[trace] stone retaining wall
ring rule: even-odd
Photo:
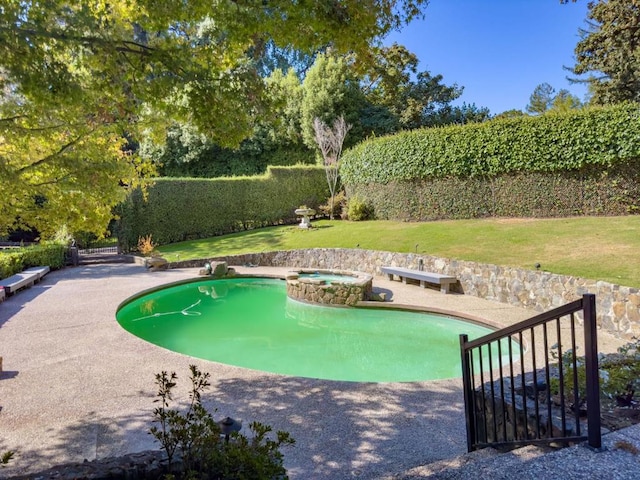
[[[358,271],[381,276],[380,266],[395,266],[418,269],[422,260],[424,270],[454,276],[459,279],[459,284],[452,286],[452,291],[543,312],[578,299],[585,293],[596,293],[597,320],[599,327],[618,336],[629,338],[640,334],[640,293],[638,289],[604,282],[546,272],[449,259],[419,254],[410,254],[357,249],[305,249],[307,250],[278,251],[214,258],[210,260],[225,260],[230,265],[253,265],[329,269],[341,269]],[[182,261],[179,266],[202,266],[203,260],[191,264]]]

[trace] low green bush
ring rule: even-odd
[[[63,268],[65,265],[65,257],[67,250],[67,246],[59,244],[43,244],[25,248],[25,256],[23,262],[25,268],[36,266],[48,266],[53,270]]]
[[[22,271],[27,268],[37,266],[48,266],[53,270],[65,267],[65,257],[67,249],[66,245],[56,244],[42,244],[15,249],[9,249],[0,251],[0,278],[6,278]]]
[[[602,405],[605,410],[611,410],[621,407],[638,407],[638,403],[634,396],[635,392],[640,391],[640,342],[637,338],[618,348],[618,353],[614,354],[603,355],[599,360],[600,397]],[[568,398],[574,397],[576,385],[578,389],[577,396],[582,403],[586,398],[586,366],[584,356],[574,356],[574,352],[570,350],[563,353],[562,358],[559,358],[557,345],[553,345],[550,352],[552,358],[562,365],[564,372],[573,372],[573,367],[575,363],[578,380],[576,384],[573,383],[573,375],[565,375],[563,379],[562,390]],[[552,394],[560,394],[561,387],[559,378],[555,377],[550,380],[550,386]]]
[[[335,193],[333,200],[333,206],[331,197],[327,198],[325,203],[319,206],[319,211],[324,215],[328,217],[340,218],[344,216],[346,217],[346,195],[343,189]]]
[[[168,458],[168,471],[165,478],[172,478],[196,480],[201,479],[248,479],[283,480],[288,478],[283,463],[283,455],[279,448],[296,443],[289,434],[283,431],[276,432],[275,439],[270,438],[271,427],[257,422],[253,422],[249,425],[252,434],[250,438],[238,432],[234,432],[223,436],[220,425],[205,408],[202,403],[202,394],[210,385],[208,373],[202,373],[196,366],[190,365],[191,386],[188,405],[183,409],[171,408],[173,390],[176,386],[177,376],[175,372],[169,374],[165,371],[155,375],[158,388],[157,401],[159,405],[153,410],[155,426],[151,427],[150,432],[162,446]],[[180,462],[173,462],[179,456]]]
[[[370,220],[374,219],[374,210],[370,203],[357,195],[353,195],[355,196],[350,197],[347,204],[347,219],[354,221],[359,221]]]
[[[0,279],[9,277],[23,270],[23,261],[24,253],[20,250],[12,250],[6,250],[0,251]]]

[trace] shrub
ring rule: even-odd
[[[139,237],[138,242],[138,251],[145,256],[150,256],[156,248],[156,244],[152,240],[152,235],[146,235],[148,236]]]
[[[618,353],[606,355],[599,359],[599,371],[601,398],[604,408],[609,409],[622,406],[637,406],[637,401],[633,399],[635,392],[640,390],[640,343],[639,339],[635,339],[619,348]],[[582,402],[586,399],[586,371],[585,360],[583,356],[577,356],[574,360],[574,353],[571,349],[563,353],[562,358],[558,357],[556,344],[551,349],[550,354],[552,358],[562,364],[565,372],[572,372],[574,361],[577,369],[578,400]],[[563,393],[569,398],[574,397],[575,387],[571,375],[564,375]],[[553,394],[558,394],[560,390],[560,382],[558,378],[551,378],[551,390]]]
[[[579,171],[592,165],[604,170],[621,161],[640,157],[640,137],[636,134],[640,127],[640,110],[636,104],[625,104],[612,107],[577,110],[561,114],[495,120],[483,123],[414,130],[390,136],[375,138],[361,143],[343,154],[340,172],[342,182],[349,185],[374,183],[385,184],[390,182],[453,177],[460,178],[494,176],[518,173]]]
[[[42,244],[25,248],[25,255],[23,261],[23,268],[46,265],[48,266],[53,270],[63,268],[65,265],[65,257],[67,249],[67,245],[61,244]]]
[[[587,109],[560,114],[497,120],[478,124],[416,130],[365,141],[344,153],[340,173],[348,197],[355,195],[367,200],[374,207],[377,219],[387,219],[419,221],[456,218],[479,218],[489,216],[541,217],[583,215],[620,215],[640,212],[640,137],[636,133],[640,128],[640,110],[636,104],[625,104],[612,107]]]
[[[347,207],[347,215],[348,219],[354,221],[358,221],[369,220],[374,219],[374,210],[370,203],[358,196],[353,196],[348,200]]]
[[[23,265],[24,253],[19,250],[15,251],[11,250],[12,251],[0,251],[0,279],[6,278],[11,276],[23,270]]]
[[[65,257],[67,249],[66,245],[51,243],[53,244],[44,244],[2,251],[0,251],[0,278],[6,278],[30,267],[47,265],[53,270],[64,267],[65,263]]]
[[[331,197],[327,198],[326,203],[319,206],[319,210],[323,215],[336,217],[337,216],[343,216],[343,211],[346,211],[346,193],[342,190],[337,192],[334,198],[333,209],[332,212],[331,205]]]
[[[176,385],[177,377],[175,372],[169,374],[165,371],[155,375],[158,388],[157,401],[160,405],[153,410],[154,420],[158,425],[151,428],[150,433],[159,441],[166,453],[169,463],[168,477],[190,479],[287,479],[286,470],[283,465],[283,455],[279,448],[286,445],[292,445],[294,441],[287,432],[277,431],[275,440],[268,437],[272,427],[253,421],[249,426],[253,434],[251,438],[236,432],[229,434],[223,439],[220,426],[202,404],[201,394],[210,386],[208,373],[202,373],[195,365],[190,365],[191,389],[189,393],[189,403],[185,411],[170,408],[170,404],[173,400],[172,392]],[[173,463],[177,453],[182,461]]]

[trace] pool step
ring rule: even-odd
[[[80,265],[102,264],[123,263],[134,263],[133,257],[129,255],[125,255],[114,253],[92,253],[90,254],[86,254],[80,255],[79,260]]]
[[[439,461],[410,469],[400,474],[392,476],[393,480],[409,480],[424,479],[453,480],[487,478],[497,478],[495,473],[504,471],[535,459],[555,450],[547,447],[527,446],[507,452],[501,452],[492,448],[486,448],[452,458]]]

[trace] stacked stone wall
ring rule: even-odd
[[[247,264],[299,268],[338,269],[358,271],[381,276],[380,266],[395,266],[418,269],[421,260],[425,271],[455,276],[459,279],[459,284],[453,286],[452,291],[538,311],[546,311],[578,299],[585,293],[596,294],[597,319],[599,327],[618,336],[629,338],[640,335],[640,293],[638,289],[604,282],[540,271],[449,259],[426,255],[357,249],[318,249],[276,251],[216,258],[210,259],[227,261],[229,265],[243,265]],[[203,265],[201,260],[197,265]]]
[[[350,306],[354,306],[359,302],[365,300],[369,300],[372,290],[372,276],[368,274],[352,275],[348,272],[332,270],[326,270],[319,273],[325,273],[341,275],[352,278],[347,281],[328,281],[319,279],[299,277],[303,271],[293,273],[286,278],[287,288],[287,294],[290,298],[309,303],[314,303],[327,305]]]

